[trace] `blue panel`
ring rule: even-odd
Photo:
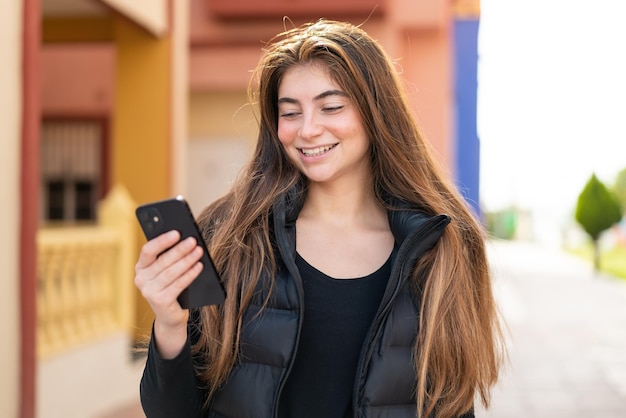
[[[455,125],[456,177],[457,184],[468,202],[480,216],[479,192],[480,143],[477,132],[477,76],[478,54],[478,37],[479,19],[470,19],[468,20],[455,20],[454,26],[455,64],[454,72],[455,76],[455,98],[456,106]]]

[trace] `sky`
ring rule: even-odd
[[[618,171],[626,167],[626,3],[622,0],[482,0],[479,33],[478,94],[478,132],[481,143],[481,202],[484,210],[491,211],[514,206],[531,211],[535,219],[549,227],[558,228],[572,218],[577,197],[592,173],[608,185],[613,182]]]

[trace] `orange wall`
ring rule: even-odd
[[[117,48],[115,98],[113,125],[112,174],[112,182],[126,185],[133,198],[140,202],[167,197],[169,192],[170,172],[169,160],[170,142],[170,118],[169,113],[170,87],[170,46],[168,38],[156,39],[124,18],[117,18],[115,25],[116,42]]]
[[[438,156],[451,174],[454,166],[453,131],[454,92],[452,81],[452,54],[448,46],[451,41],[447,31],[430,31],[426,32],[412,33],[402,42],[403,59],[401,60],[405,78],[409,81],[409,100],[415,110],[418,121],[423,133],[433,146]]]
[[[95,42],[109,42],[113,40],[113,20],[107,16],[77,16],[73,17],[57,16],[55,17],[46,17],[42,19],[42,31],[41,35],[44,43],[56,43]]]
[[[79,115],[89,114],[106,115],[110,114],[113,105],[115,54],[115,49],[113,44],[58,44],[44,45],[41,52],[41,104],[44,115],[48,114]]]
[[[115,22],[115,37],[117,46],[115,97],[113,119],[111,159],[112,165],[112,184],[122,184],[126,187],[137,204],[169,197],[173,175],[171,168],[172,142],[171,119],[171,41],[170,37],[156,38],[126,19],[119,16]],[[136,291],[136,339],[150,331],[153,316],[147,303]],[[137,254],[140,246],[146,241],[138,231]]]

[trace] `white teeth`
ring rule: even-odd
[[[334,148],[335,145],[329,145],[327,146],[323,146],[315,148],[309,149],[301,149],[300,151],[306,156],[312,157],[321,155],[326,152],[333,148]]]

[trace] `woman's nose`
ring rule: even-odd
[[[302,119],[302,123],[299,134],[302,138],[307,139],[313,138],[319,135],[323,132],[323,126],[315,114],[311,113],[312,114],[304,114],[304,117]]]

